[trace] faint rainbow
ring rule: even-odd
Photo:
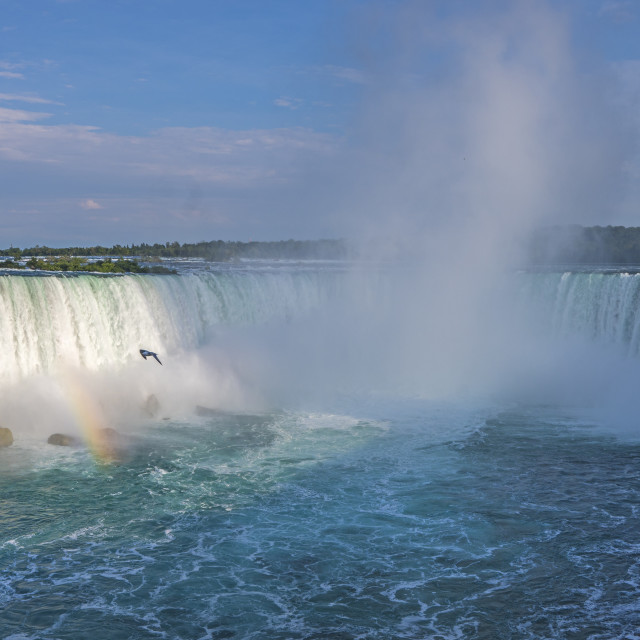
[[[68,407],[83,438],[94,458],[99,462],[107,463],[112,461],[117,457],[112,435],[113,431],[108,428],[103,412],[99,404],[86,388],[77,378],[77,376],[68,373],[61,378],[62,388]]]

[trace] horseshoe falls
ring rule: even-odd
[[[247,262],[235,265],[181,265],[177,276],[0,275],[0,426],[11,429],[14,443],[0,449],[0,637],[16,639],[378,639],[640,638],[640,395],[640,273],[612,271],[519,271],[467,286],[409,267],[328,263]],[[47,443],[53,433],[69,436],[70,447]],[[140,358],[141,347],[158,353],[163,364]]]
[[[8,379],[17,379],[42,371],[51,371],[62,361],[81,365],[92,370],[125,363],[141,344],[150,343],[165,352],[198,347],[205,341],[209,331],[217,326],[257,323],[307,310],[320,304],[328,284],[318,281],[317,274],[287,272],[274,276],[264,274],[260,277],[249,271],[223,273],[212,276],[206,273],[181,276],[102,277],[90,276],[56,277],[0,277],[0,299],[2,306],[0,345],[5,356],[5,364],[1,375]]]

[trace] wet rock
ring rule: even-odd
[[[60,433],[53,433],[47,440],[48,444],[59,446],[73,446],[77,444],[77,439],[72,436]]]
[[[195,412],[197,416],[205,417],[209,417],[221,415],[223,413],[219,410],[199,405],[195,406]]]
[[[10,429],[4,427],[0,427],[0,447],[7,447],[13,444],[13,435]]]
[[[150,394],[147,399],[144,406],[144,410],[149,417],[156,417],[160,409],[160,404],[155,394]]]
[[[110,462],[125,461],[130,455],[133,442],[129,436],[122,434],[111,427],[106,427],[99,430],[96,434],[93,447],[95,452],[103,461]]]
[[[118,431],[111,427],[106,427],[99,430],[99,437],[103,442],[110,443],[114,445],[119,444],[122,438],[121,434]]]

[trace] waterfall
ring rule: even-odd
[[[640,273],[595,271],[583,272],[521,273],[518,279],[518,297],[526,308],[535,312],[541,328],[550,335],[562,337],[581,337],[598,343],[616,345],[632,356],[640,356]]]
[[[361,274],[356,285],[341,270],[319,269],[222,269],[218,271],[197,271],[171,276],[131,275],[106,277],[97,275],[0,275],[0,346],[3,363],[0,373],[0,382],[14,382],[34,374],[54,372],[59,365],[70,365],[94,371],[120,367],[137,358],[139,348],[148,348],[165,354],[192,349],[209,342],[219,328],[287,321],[318,310],[325,310],[331,301],[357,298],[372,314],[398,303],[389,282],[402,282],[381,276],[379,271]],[[631,355],[640,355],[640,273],[594,271],[590,272],[521,272],[516,275],[513,299],[521,312],[535,317],[541,331],[550,336],[578,336],[597,342],[621,346]],[[514,315],[513,322],[521,321]]]
[[[141,347],[165,353],[193,348],[207,341],[217,327],[261,323],[276,319],[287,319],[320,307],[336,286],[335,273],[315,271],[262,271],[238,270],[165,276],[135,275],[104,277],[95,275],[55,276],[0,275],[0,347],[3,363],[0,373],[0,381],[14,381],[33,374],[51,372],[60,364],[80,366],[93,370],[121,365],[137,357]]]

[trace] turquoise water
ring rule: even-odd
[[[278,405],[243,407],[236,393],[233,409],[223,404],[230,389],[274,382],[240,367],[245,351],[237,351],[235,386],[219,388],[229,365],[220,351],[204,351],[206,361],[216,354],[215,371],[206,369],[189,350],[194,341],[231,323],[267,326],[270,345],[281,326],[299,340],[292,309],[298,304],[305,311],[334,303],[341,290],[336,274],[286,271],[284,275],[261,271],[171,280],[142,278],[43,283],[6,283],[0,294],[23,310],[45,297],[60,317],[79,308],[110,308],[111,325],[96,329],[94,314],[63,344],[49,325],[42,329],[58,355],[38,360],[35,345],[29,367],[17,363],[8,380],[35,369],[41,378],[24,378],[22,385],[38,395],[10,399],[12,387],[5,387],[3,413],[11,403],[15,443],[0,451],[0,637],[19,639],[324,639],[627,639],[640,638],[640,446],[637,437],[617,437],[595,409],[520,403],[501,397],[437,399],[395,388],[392,368],[325,395],[304,395]],[[46,403],[38,419],[71,420],[62,410],[54,362],[66,354],[75,362],[88,353],[94,334],[102,339],[103,371],[86,371],[87,390],[121,434],[117,459],[103,462],[84,445],[59,448],[45,443],[49,427],[29,428],[34,404]],[[633,304],[619,304],[622,334],[598,307],[604,290],[598,277],[591,299],[586,275],[541,274],[523,288],[566,331],[571,317],[584,319],[592,342],[633,342]],[[124,321],[115,311],[148,301],[152,311],[123,332],[132,343],[141,324],[156,333],[164,367],[119,355],[115,327]],[[155,418],[138,415],[130,408],[156,383],[163,410]],[[271,307],[257,318],[253,304],[263,282],[268,282]],[[295,368],[315,381],[328,376],[315,359]],[[629,301],[629,281],[613,273],[607,305],[617,289]],[[220,401],[210,410],[196,410],[196,388]],[[206,318],[222,289],[226,310],[207,325]],[[179,312],[186,295],[195,303],[199,325]],[[185,337],[164,327],[181,326],[200,327]],[[188,408],[173,400],[190,392]]]
[[[634,638],[640,624],[640,446],[608,438],[575,421],[552,419],[541,410],[513,411],[482,419],[481,412],[423,405],[423,415],[376,421],[326,414],[215,415],[181,423],[156,424],[137,436],[124,460],[108,465],[97,465],[85,450],[27,447],[0,450],[1,542],[0,628],[3,637],[58,638]]]

